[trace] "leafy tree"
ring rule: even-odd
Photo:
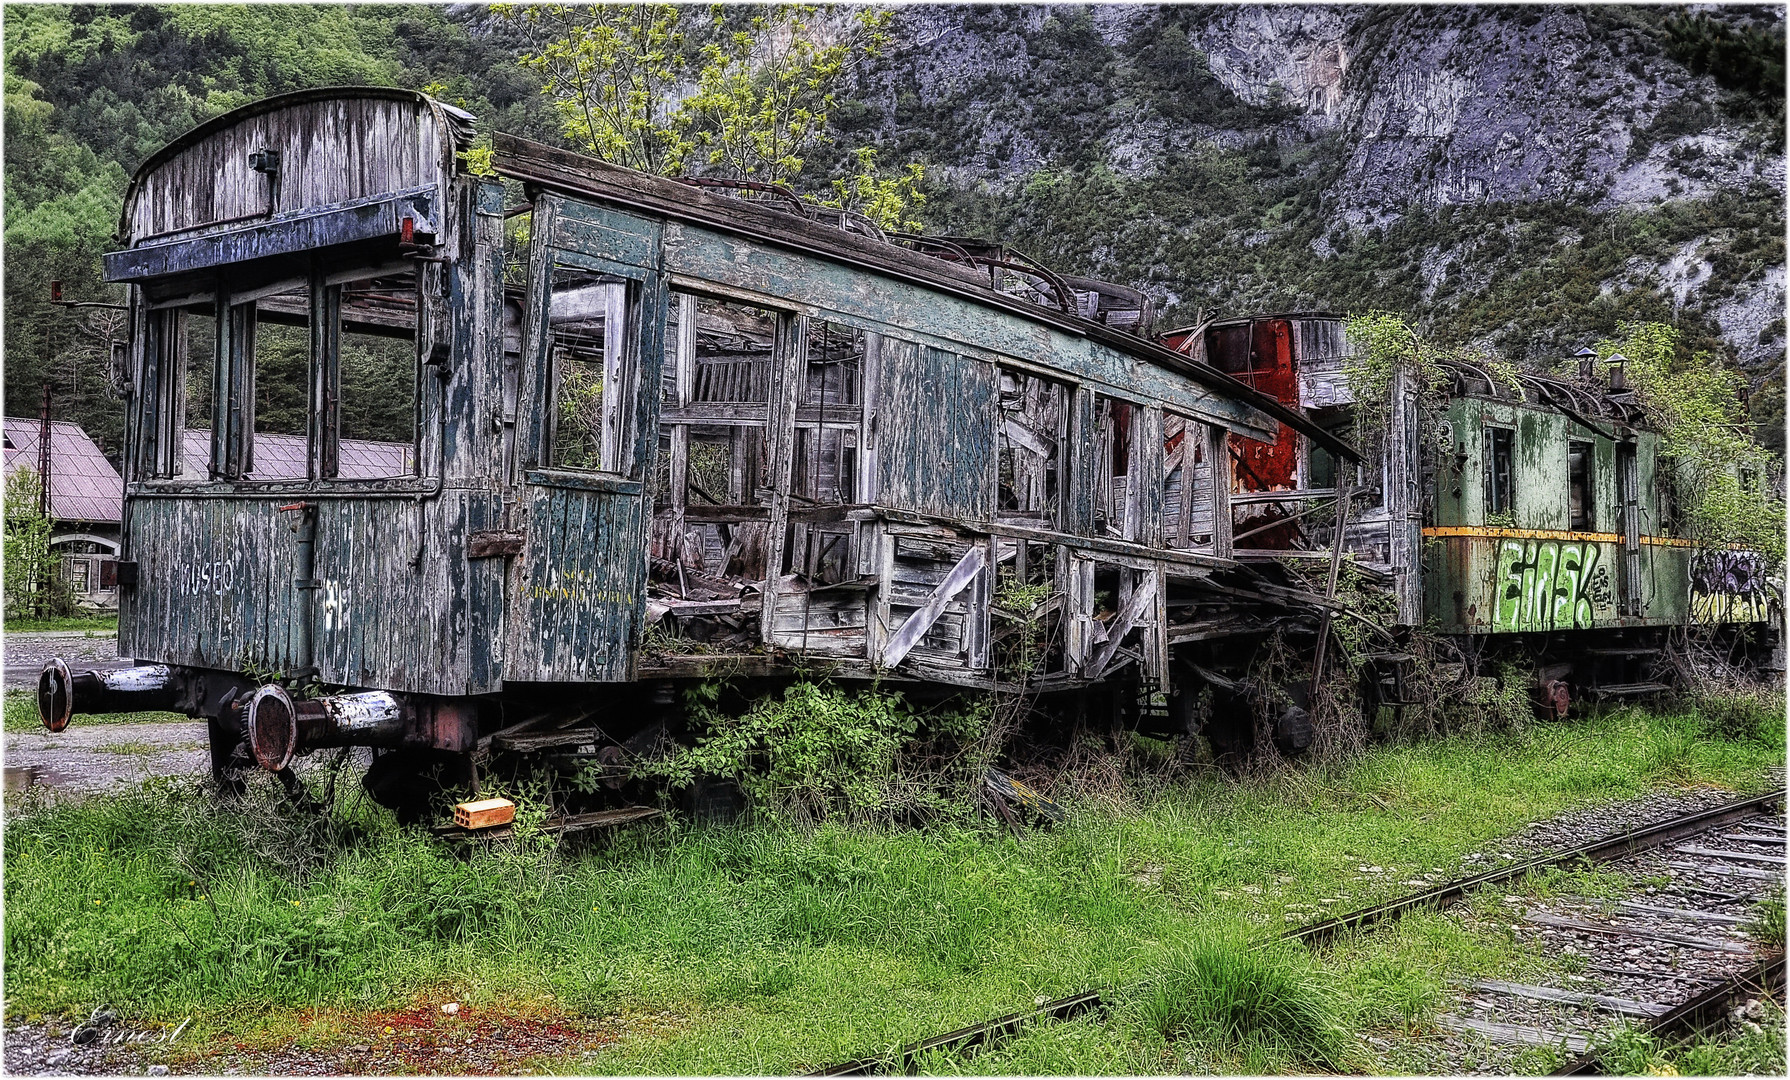
[[[561,119],[561,135],[587,153],[623,166],[664,175],[677,175],[692,167],[725,178],[780,184],[795,183],[814,151],[830,143],[840,85],[855,63],[879,53],[888,40],[889,13],[864,7],[844,14],[804,5],[772,5],[743,15],[715,5],[707,26],[693,26],[689,6],[639,5],[500,5],[494,10],[524,30],[530,43],[521,61],[544,79],[541,89]],[[857,173],[834,183],[831,199],[814,198],[825,205],[860,212],[887,228],[914,228],[907,212],[921,202],[922,165],[910,165],[894,178],[884,178],[875,171],[876,151],[867,147],[852,152]]]
[[[545,80],[541,87],[561,119],[564,136],[594,156],[640,171],[669,174],[679,171],[690,148],[677,94],[688,60],[682,28],[686,10],[673,4],[532,5],[498,4],[493,10],[524,28],[531,46],[521,61]]]
[[[1646,416],[1660,435],[1661,457],[1670,460],[1691,535],[1710,546],[1736,544],[1765,554],[1775,566],[1782,564],[1785,548],[1785,507],[1774,480],[1774,460],[1752,437],[1743,397],[1744,376],[1719,364],[1707,352],[1682,349],[1678,329],[1664,323],[1626,323],[1619,337],[1600,342],[1596,348],[1600,362],[1621,355],[1627,377]]]
[[[922,223],[910,216],[911,211],[924,203],[926,198],[920,188],[925,179],[925,167],[920,163],[909,163],[901,175],[891,178],[882,177],[876,167],[877,150],[864,146],[852,152],[857,169],[853,175],[832,181],[833,197],[818,200],[821,205],[860,214],[886,231],[913,232],[922,229]]]
[[[53,522],[41,509],[42,483],[36,470],[25,465],[6,478],[4,498],[4,611],[7,618],[32,618],[66,614],[69,605],[67,593],[58,574],[60,559],[50,545]]]

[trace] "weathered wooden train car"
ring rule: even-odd
[[[1342,545],[1356,567],[1382,580],[1397,598],[1398,623],[1517,648],[1538,665],[1550,705],[1560,709],[1576,691],[1603,697],[1664,689],[1650,675],[1667,629],[1688,626],[1754,628],[1754,646],[1764,656],[1781,631],[1783,601],[1764,558],[1754,551],[1701,548],[1688,536],[1674,473],[1625,380],[1620,355],[1603,371],[1585,355],[1574,378],[1517,371],[1502,378],[1468,362],[1445,361],[1449,384],[1441,416],[1422,417],[1409,379],[1394,378],[1383,451],[1372,467],[1339,469],[1329,454],[1297,431],[1285,430],[1273,444],[1232,436],[1236,558],[1325,557],[1333,547],[1332,527],[1302,522],[1304,507],[1333,504],[1342,477],[1356,490]],[[1307,312],[1219,320],[1163,334],[1164,343],[1261,389],[1341,437],[1350,433],[1356,405],[1343,367],[1350,351],[1339,315]]]
[[[106,277],[130,285],[131,351],[120,649],[143,666],[117,675],[46,669],[38,696],[46,725],[58,730],[74,712],[154,704],[210,719],[216,768],[247,756],[276,771],[317,746],[378,745],[393,775],[488,747],[624,742],[679,681],[719,674],[776,677],[819,666],[833,675],[979,687],[1006,685],[994,624],[1000,591],[1029,584],[1054,597],[1036,616],[1051,644],[1034,689],[1067,690],[1123,682],[1127,696],[1159,699],[1173,679],[1168,650],[1228,632],[1252,603],[1283,604],[1291,591],[1263,580],[1247,600],[1212,579],[1242,570],[1232,551],[1230,440],[1272,441],[1289,431],[1343,459],[1354,451],[1299,410],[1147,338],[1149,305],[1129,289],[1061,279],[992,244],[884,236],[864,223],[651,176],[500,135],[495,166],[525,188],[526,207],[505,207],[503,184],[465,172],[468,117],[416,93],[363,89],[306,92],[263,101],[209,121],[151,157],[132,180]],[[354,419],[398,401],[413,443],[389,476],[344,478],[340,449]],[[256,439],[276,435],[307,440],[303,478],[258,477]],[[261,370],[274,348],[303,350],[304,386],[275,387]],[[268,672],[349,689],[319,700],[295,700]],[[180,447],[187,427],[210,429],[210,461],[196,472]],[[505,217],[528,213],[527,251],[505,251]],[[305,402],[296,419],[266,406],[276,390]],[[602,730],[543,734],[541,726],[584,718]]]

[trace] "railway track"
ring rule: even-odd
[[[1534,936],[1584,960],[1583,982],[1560,988],[1481,979],[1465,986],[1461,1007],[1438,1017],[1437,1028],[1462,1041],[1476,1038],[1505,1045],[1558,1047],[1574,1055],[1561,1074],[1595,1074],[1600,1071],[1592,1037],[1624,1018],[1668,1039],[1725,1021],[1727,1006],[1738,997],[1784,987],[1784,953],[1762,953],[1745,933],[1750,904],[1785,878],[1785,790],[1781,790],[1624,832],[1288,931],[1281,937],[1314,946],[1414,911],[1445,907],[1479,890],[1518,881],[1541,870],[1600,864],[1649,883],[1638,896],[1615,902],[1613,909],[1577,898],[1528,905],[1511,925],[1513,933]],[[811,1073],[816,1076],[870,1075],[887,1070],[912,1072],[923,1055],[991,1047],[1033,1024],[1070,1019],[1107,1006],[1103,991],[1090,990],[907,1045],[889,1054],[852,1059]]]

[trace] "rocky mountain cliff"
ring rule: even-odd
[[[1782,8],[1709,7],[1700,21],[1687,9],[1562,6],[1268,6],[908,7],[897,14],[899,48],[860,71],[858,93],[866,105],[848,136],[931,162],[938,186],[931,215],[942,228],[997,233],[1064,269],[1110,277],[1156,291],[1180,318],[1270,306],[1405,307],[1439,332],[1537,361],[1572,349],[1630,317],[1675,318],[1767,381],[1781,380],[1784,339]],[[1730,78],[1689,40],[1702,33],[1735,50],[1777,48],[1779,64],[1747,85]]]

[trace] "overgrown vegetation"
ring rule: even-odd
[[[1247,1060],[1289,1061],[1331,1072],[1358,1057],[1342,1021],[1335,993],[1300,947],[1279,942],[1264,943],[1242,926],[1204,928],[1188,939],[1171,944],[1141,982],[1130,990],[1123,1005],[1149,1030],[1169,1040],[1195,1040],[1220,1055],[1241,1057]]]
[[[185,1044],[195,1056],[270,1028],[291,1033],[300,1010],[373,1008],[456,999],[475,1009],[522,1005],[577,1017],[669,1011],[676,1019],[577,1062],[579,1070],[662,1073],[788,1071],[862,1054],[1092,986],[1116,988],[1169,974],[1186,993],[1119,1022],[1038,1030],[1010,1049],[950,1066],[991,1072],[1054,1063],[1054,1071],[1251,1071],[1360,1065],[1323,1050],[1324,1017],[1353,1027],[1365,1015],[1422,1015],[1442,973],[1488,971],[1508,955],[1452,936],[1363,967],[1308,996],[1298,955],[1283,958],[1281,982],[1237,1004],[1222,996],[1231,953],[1176,952],[1165,941],[1260,941],[1296,921],[1406,893],[1405,877],[1452,873],[1461,855],[1566,807],[1638,793],[1668,775],[1675,782],[1761,790],[1782,773],[1782,741],[1728,740],[1702,718],[1624,711],[1582,722],[1376,748],[1350,761],[1235,782],[1201,770],[1141,793],[1123,816],[1060,789],[1073,814],[1065,825],[1009,840],[993,826],[943,820],[918,829],[860,829],[834,821],[800,829],[766,819],[748,827],[636,827],[585,853],[555,853],[532,841],[460,854],[420,833],[400,829],[344,777],[324,818],[295,814],[268,777],[255,777],[245,804],[216,804],[183,778],[63,804],[40,792],[12,800],[5,834],[7,1002],[16,1013],[82,1015],[106,1001],[133,1022],[197,1017]],[[1231,1022],[1243,1041],[1223,1044],[1199,1027],[1165,1040],[1168,1019],[1212,1013]],[[306,775],[316,794],[327,785],[327,762]],[[1153,1036],[1142,1017],[1165,1019]]]
[[[1625,323],[1620,336],[1597,344],[1600,361],[1619,355],[1625,359],[1624,370],[1651,425],[1661,436],[1660,455],[1670,462],[1688,534],[1710,548],[1735,545],[1766,555],[1773,571],[1784,563],[1785,509],[1781,493],[1781,465],[1752,437],[1743,402],[1744,380],[1705,351],[1683,349],[1677,329],[1661,323]]]
[[[979,803],[976,794],[982,775],[1002,748],[991,736],[992,704],[975,698],[924,711],[914,708],[901,694],[876,687],[858,690],[804,681],[789,686],[780,696],[766,696],[733,708],[721,707],[722,687],[712,683],[700,684],[685,695],[698,737],[695,744],[637,767],[638,774],[684,788],[701,779],[737,782],[757,812],[773,821],[811,826],[828,818],[865,824],[962,822]]]

